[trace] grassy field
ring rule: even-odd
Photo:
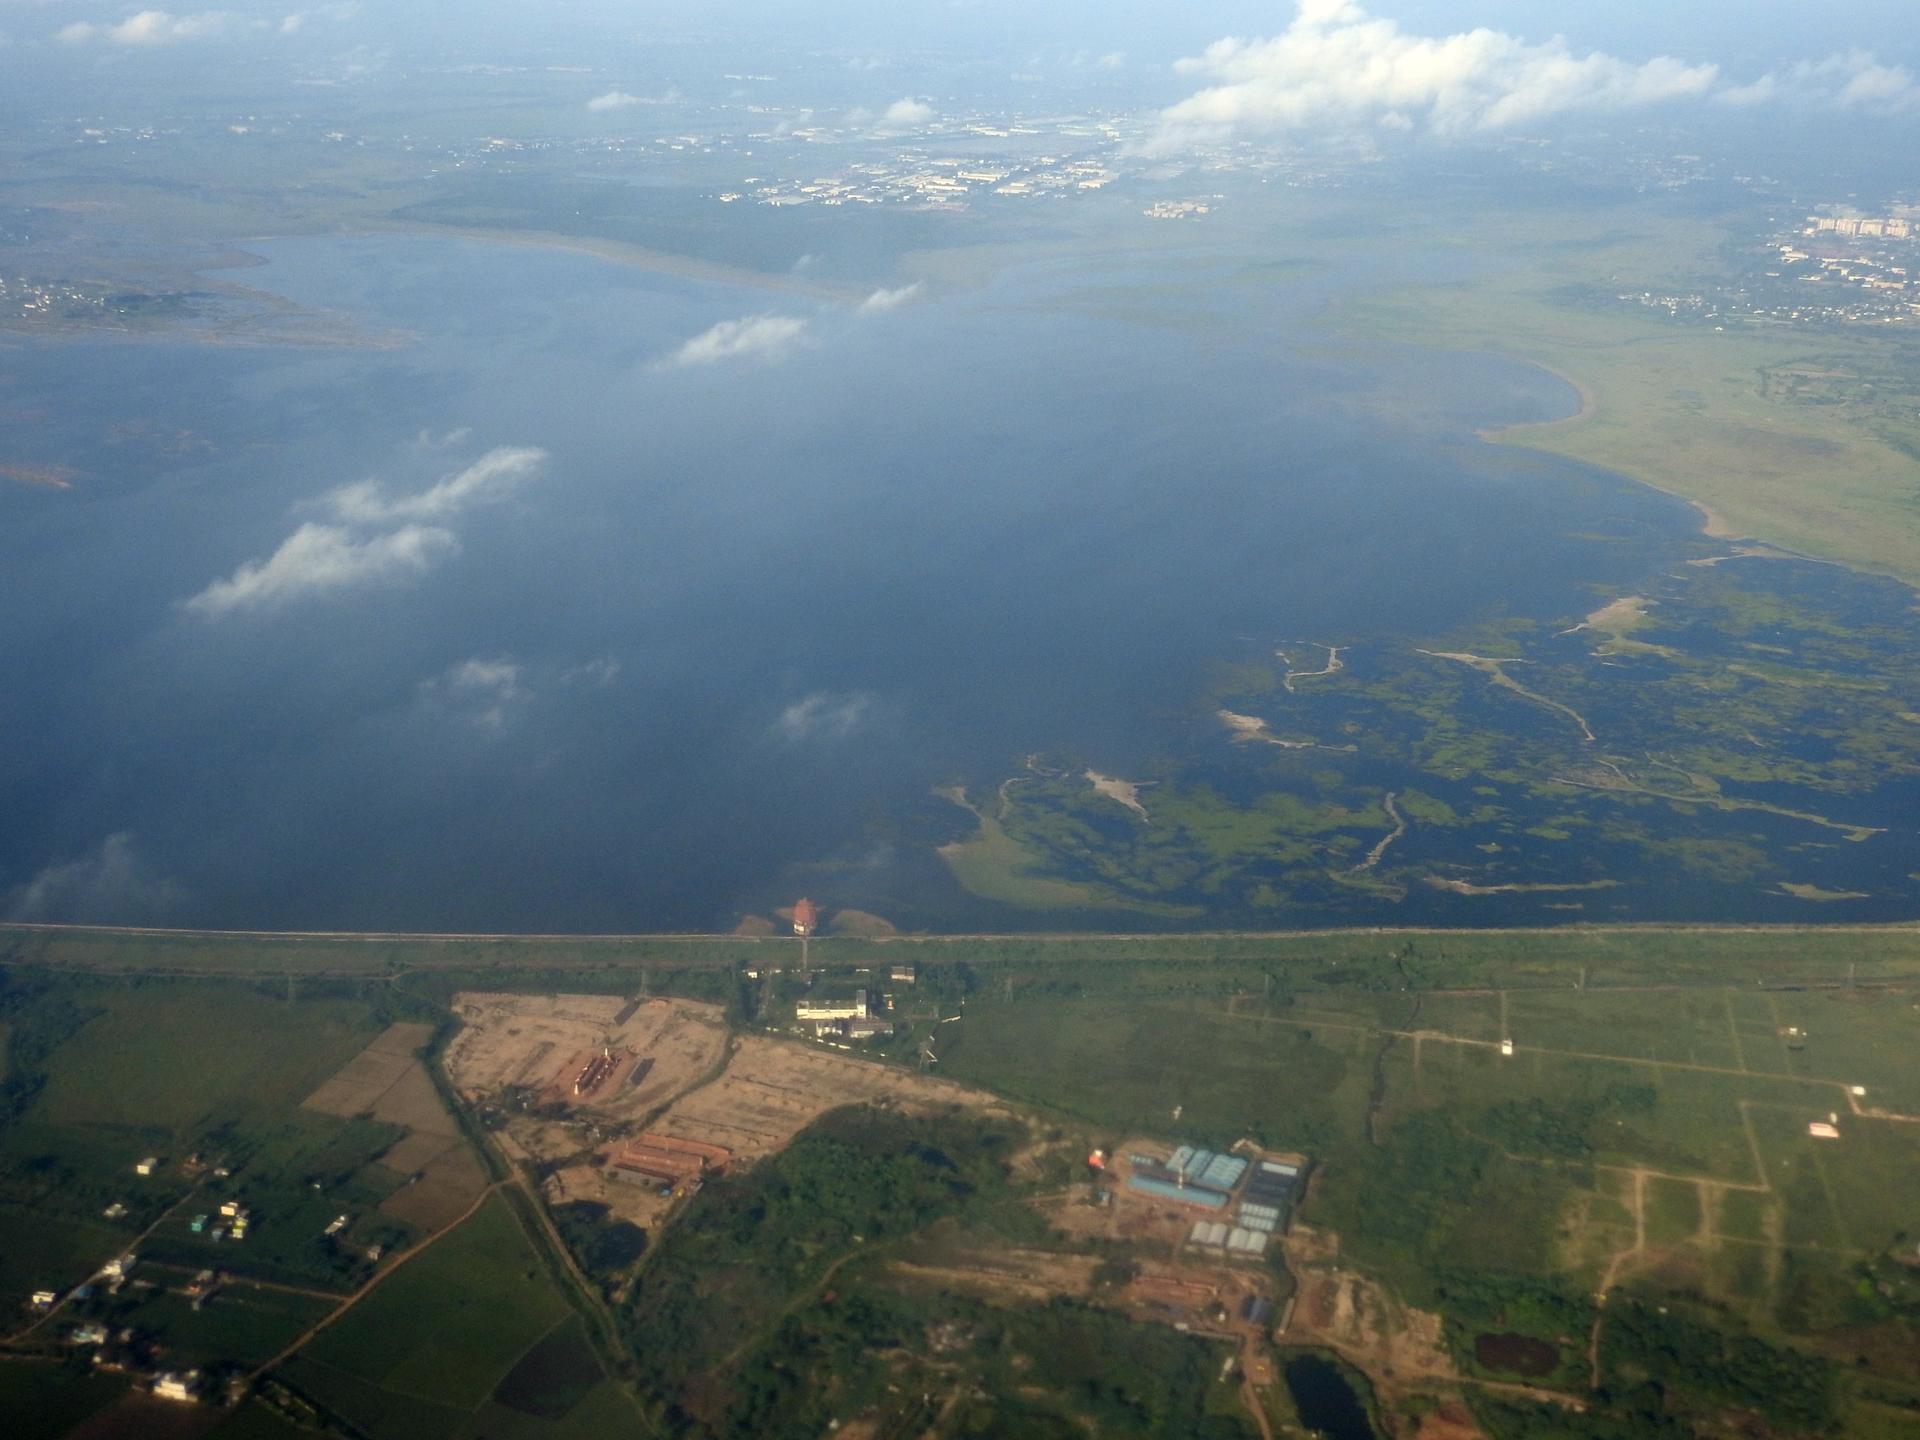
[[[1346,932],[1273,936],[995,937],[816,941],[816,972],[914,961],[913,1041],[934,1039],[942,1075],[1025,1101],[1090,1143],[1141,1135],[1228,1144],[1244,1136],[1313,1156],[1317,1174],[1298,1221],[1339,1234],[1343,1255],[1405,1299],[1443,1313],[1457,1354],[1487,1324],[1560,1344],[1553,1384],[1583,1388],[1586,1350],[1558,1341],[1595,1323],[1594,1294],[1701,1296],[1725,1325],[1834,1362],[1843,1404],[1889,1435],[1920,1392],[1920,1354],[1909,1321],[1862,1304],[1857,1267],[1882,1261],[1914,1221],[1908,1197],[1920,1152],[1920,1074],[1911,1061],[1920,1024],[1920,931],[1588,929],[1526,932]],[[200,1263],[289,1272],[387,1136],[383,1126],[301,1112],[298,1102],[394,1015],[470,971],[440,970],[375,982],[307,976],[303,1000],[262,979],[248,941],[213,940],[203,961],[232,968],[228,983],[153,976],[149,936],[78,935],[88,973],[62,975],[58,944],[2,973],[15,1040],[17,1118],[0,1133],[9,1160],[6,1232],[50,1257],[22,1266],[17,1284],[37,1284],[56,1251],[82,1274],[180,1197],[141,1246],[146,1284],[174,1289]],[[372,1437],[589,1436],[632,1424],[633,1404],[604,1371],[574,1309],[502,1196],[382,1283],[280,1370],[298,1392]],[[176,1296],[136,1284],[111,1303],[111,1319],[162,1335],[184,1357],[259,1362],[314,1324],[328,1301],[238,1285],[197,1313]],[[129,1188],[131,1148],[173,1155],[213,1135],[245,1157],[261,1228],[244,1253],[183,1231],[200,1198],[165,1173],[144,1211],[116,1227],[88,1213],[100,1187]],[[777,1416],[791,1356],[919,1334],[954,1302],[914,1293],[846,1313],[806,1304],[736,1357],[737,1403]],[[634,942],[647,959],[567,971],[521,941],[495,983],[548,985],[571,974],[630,993],[650,973],[732,983],[699,940]],[[277,1433],[281,1421],[257,1409],[225,1422],[237,1435]],[[716,953],[795,958],[793,944],[770,941]],[[802,1295],[834,1256],[822,1250],[795,1270]],[[858,1251],[882,1251],[887,1231],[862,1218]],[[1839,1141],[1812,1138],[1808,1122],[1838,1115]],[[826,1168],[823,1195],[834,1189],[864,1164]],[[178,1064],[195,1050],[220,1051],[205,1068]],[[185,937],[163,937],[173,957],[194,954]],[[979,1317],[980,1333],[1030,1322]],[[98,974],[119,963],[139,978]]]
[[[1753,980],[1823,982],[1854,973],[1863,980],[1920,975],[1920,926],[1730,927],[1645,925],[1485,930],[1368,929],[1274,933],[950,935],[815,938],[809,947],[815,966],[921,965],[1035,969],[1062,983],[1123,983],[1140,966],[1160,972],[1189,968],[1217,977],[1378,962],[1399,955],[1421,985],[1561,985],[1584,975],[1589,985],[1698,981],[1734,974]],[[99,930],[44,930],[0,926],[0,963],[32,972],[161,975],[178,969],[209,977],[382,975],[402,981],[491,983],[516,988],[657,989],[709,998],[714,978],[691,990],[692,977],[746,964],[798,964],[798,942],[790,937],[624,937],[450,942],[343,937],[320,941],[196,932],[161,934]]]
[[[400,1134],[391,1127],[303,1112],[300,1100],[362,1047],[377,1028],[371,1007],[349,1001],[286,1002],[244,987],[189,983],[154,985],[54,978],[5,990],[18,1038],[6,1083],[11,1109],[0,1131],[0,1296],[10,1303],[39,1288],[67,1289],[150,1230],[152,1254],[193,1267],[251,1268],[269,1278],[325,1282],[335,1268],[312,1251],[313,1238],[345,1201],[369,1207],[382,1197],[351,1180]],[[223,1198],[241,1198],[257,1211],[256,1229],[244,1249],[187,1234],[190,1214],[212,1212]],[[152,1176],[135,1175],[134,1163],[149,1156],[161,1162]],[[211,1177],[215,1165],[235,1172],[225,1183]]]
[[[129,1392],[130,1385],[123,1377],[88,1373],[37,1363],[0,1361],[0,1417],[5,1417],[8,1440],[58,1440],[82,1422],[112,1405]]]
[[[397,1273],[313,1342],[285,1370],[293,1386],[374,1437],[593,1433],[587,1421],[619,1411],[601,1391],[604,1379],[566,1298],[555,1288],[506,1202],[494,1198],[451,1235]]]
[[[1508,430],[1504,442],[1545,450],[1612,469],[1706,507],[1724,535],[1749,537],[1920,584],[1920,511],[1913,486],[1920,429],[1912,412],[1867,403],[1828,403],[1781,379],[1801,374],[1879,377],[1911,368],[1894,339],[1866,331],[1760,330],[1679,325],[1636,307],[1601,308],[1567,298],[1569,286],[1630,290],[1694,287],[1725,270],[1719,251],[1737,231],[1639,208],[1541,220],[1513,217],[1451,242],[1493,259],[1485,274],[1467,283],[1399,288],[1347,301],[1332,318],[1343,334],[1510,355],[1554,369],[1583,390],[1586,412],[1564,423]]]
[[[1747,983],[1681,991],[1499,990],[1474,995],[1314,986],[1276,995],[1171,996],[1140,991],[1062,996],[982,987],[940,1035],[942,1072],[1076,1119],[1107,1144],[1137,1133],[1226,1145],[1243,1137],[1312,1155],[1320,1173],[1300,1221],[1338,1232],[1345,1252],[1412,1302],[1450,1311],[1444,1292],[1461,1277],[1566,1285],[1571,1293],[1694,1293],[1771,1343],[1829,1354],[1851,1382],[1920,1403],[1920,1363],[1903,1322],[1878,1323],[1858,1304],[1855,1268],[1902,1246],[1915,1221],[1906,1181],[1920,1164],[1920,1072],[1912,1063],[1920,1022],[1913,992],[1764,990]],[[1808,1125],[1837,1115],[1840,1141],[1812,1138]]]
[[[363,1047],[375,1032],[366,1006],[349,1002],[317,1002],[296,1006],[252,991],[198,987],[95,992],[86,1002],[96,1013],[50,1062],[45,1091],[26,1119],[57,1128],[91,1128],[147,1137],[179,1158],[179,1148],[209,1129],[243,1129],[294,1106]]]
[[[222,1289],[202,1309],[195,1311],[189,1300],[169,1287],[182,1285],[190,1278],[186,1272],[147,1272],[156,1279],[155,1287],[133,1292],[135,1296],[112,1315],[113,1323],[165,1337],[170,1363],[185,1367],[203,1367],[229,1361],[251,1366],[266,1361],[330,1312],[338,1302],[310,1295],[262,1288],[242,1281]]]

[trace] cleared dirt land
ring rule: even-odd
[[[856,1103],[895,1104],[911,1108],[1004,1106],[980,1091],[930,1076],[916,1074],[820,1049],[803,1043],[750,1034],[739,1038],[727,1067],[716,1079],[677,1101],[653,1128],[667,1135],[726,1147],[743,1163],[783,1148],[800,1130],[831,1108]]]
[[[447,1052],[448,1075],[467,1102],[503,1115],[502,1144],[546,1169],[545,1198],[552,1204],[585,1201],[606,1205],[614,1216],[650,1229],[660,1224],[709,1176],[747,1165],[786,1146],[798,1132],[831,1108],[862,1102],[917,1108],[997,1105],[982,1092],[935,1077],[903,1071],[798,1042],[750,1034],[730,1039],[722,1007],[697,1001],[577,995],[534,996],[475,992],[456,995],[453,1007],[465,1026]],[[605,1076],[575,1091],[597,1056],[611,1060]]]
[[[537,1093],[540,1099],[615,1117],[641,1115],[708,1073],[722,1059],[728,1034],[720,1006],[693,1001],[656,999],[637,1002],[614,996],[586,995],[533,996],[466,991],[455,997],[454,1008],[464,1027],[447,1051],[448,1074],[467,1101],[477,1104],[513,1087]],[[589,1094],[573,1094],[573,1083],[592,1058],[610,1049],[619,1058],[616,1070]]]

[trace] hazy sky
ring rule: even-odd
[[[271,0],[185,0],[167,7],[103,0],[0,0],[0,25],[15,47],[36,45],[71,25],[92,25],[96,36],[151,50],[219,38],[232,41],[254,26],[303,44],[363,43],[422,35],[498,38],[660,27],[779,29],[825,45],[958,45],[1016,50],[1024,46],[1085,45],[1162,64],[1224,35],[1271,35],[1290,24],[1293,6],[1283,0],[1049,0],[661,0]],[[1538,41],[1561,34],[1577,49],[1603,48],[1633,59],[1667,52],[1695,61],[1772,63],[1858,47],[1906,59],[1916,48],[1911,0],[1856,0],[1844,6],[1809,5],[1795,0],[1609,0],[1380,0],[1368,8],[1416,33],[1438,34],[1486,26]]]

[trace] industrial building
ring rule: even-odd
[[[815,1023],[866,1019],[870,1016],[869,992],[860,988],[850,997],[809,997],[801,1000],[796,1007],[796,1019],[803,1023]]]
[[[1140,1154],[1129,1155],[1130,1172],[1125,1184],[1136,1191],[1210,1209],[1225,1208],[1235,1187],[1246,1174],[1250,1163],[1243,1158],[1182,1144],[1164,1161]]]
[[[1195,1247],[1220,1251],[1237,1258],[1258,1258],[1264,1254],[1271,1238],[1269,1233],[1237,1226],[1230,1226],[1225,1221],[1196,1221],[1188,1237],[1188,1243]]]
[[[623,1183],[672,1188],[724,1172],[734,1158],[732,1151],[722,1146],[656,1132],[646,1132],[611,1155],[604,1173],[609,1179]]]
[[[610,1046],[603,1045],[600,1053],[590,1057],[573,1081],[573,1093],[575,1097],[591,1097],[613,1073],[619,1063]]]
[[[1221,1252],[1230,1258],[1258,1258],[1265,1253],[1274,1235],[1284,1232],[1301,1166],[1268,1158],[1249,1159],[1183,1143],[1163,1160],[1149,1154],[1129,1153],[1123,1186],[1129,1191],[1209,1213],[1195,1220],[1187,1235],[1187,1243],[1196,1248]]]

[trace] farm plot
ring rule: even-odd
[[[512,1412],[514,1432],[542,1437],[592,1398],[604,1379],[565,1298],[554,1286],[505,1202],[495,1197],[458,1229],[398,1272],[298,1354],[282,1372],[290,1383],[376,1440],[424,1440],[472,1433],[483,1413]]]
[[[438,1229],[465,1212],[486,1182],[484,1172],[416,1053],[431,1036],[432,1026],[397,1022],[379,1036],[304,1101],[307,1109],[345,1117],[363,1116],[404,1130],[404,1136],[381,1154],[377,1163],[397,1188],[380,1203],[379,1212],[401,1223],[427,1230]]]

